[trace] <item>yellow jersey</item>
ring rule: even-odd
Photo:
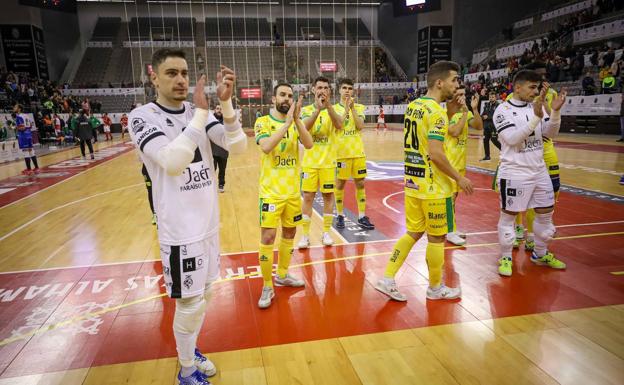
[[[437,140],[444,143],[448,128],[448,119],[446,111],[432,98],[422,97],[411,102],[408,106],[404,116],[404,128],[405,174],[404,178],[405,186],[405,194],[420,199],[441,199],[451,197],[453,193],[452,179],[437,168],[429,156],[429,140]]]
[[[474,117],[473,112],[469,111],[467,113],[467,120],[459,136],[457,137],[453,137],[447,132],[445,139],[445,151],[448,159],[452,166],[463,175],[465,175],[466,167],[466,153],[469,123]],[[463,115],[462,111],[453,115],[449,123],[449,126],[455,124],[460,121]]]
[[[304,150],[302,165],[305,168],[335,168],[337,164],[336,130],[332,122],[327,109],[323,109],[319,114],[310,131],[314,143],[313,148]],[[313,115],[315,111],[315,105],[308,105],[302,109],[301,116],[302,120],[307,118]]]
[[[273,150],[267,154],[261,152],[260,182],[259,193],[260,198],[285,199],[300,197],[300,180],[299,149],[298,145],[299,135],[294,123],[287,130],[285,135]],[[285,123],[269,114],[258,118],[255,123],[254,128],[256,143],[258,144],[260,139],[270,137]]]
[[[343,122],[343,129],[337,132],[337,158],[341,159],[365,157],[364,146],[361,134],[361,130],[357,130],[352,114],[351,110],[348,117]],[[361,119],[365,119],[364,110],[365,112],[365,106],[360,104],[355,104],[354,107],[357,114]],[[339,116],[343,116],[345,112],[345,107],[339,103],[334,105],[334,110]]]

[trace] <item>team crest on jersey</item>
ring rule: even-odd
[[[505,120],[505,116],[501,114],[497,115],[496,115],[495,119],[496,123],[498,123],[499,124],[504,122]]]
[[[186,275],[184,280],[183,283],[187,290],[190,290],[194,282],[190,274],[188,275]]]
[[[445,121],[444,119],[441,118],[437,119],[433,126],[437,129],[440,129],[444,127],[446,122]]]
[[[142,131],[144,128],[146,124],[145,120],[141,119],[143,118],[133,118],[131,124],[133,133],[136,134]]]

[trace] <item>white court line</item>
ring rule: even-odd
[[[382,202],[384,205],[384,206],[398,214],[400,213],[400,211],[394,208],[387,203],[388,199],[393,196],[396,195],[403,193],[404,193],[404,191],[400,191],[388,195],[385,197],[384,198]]]
[[[0,272],[0,275],[34,272],[87,268],[102,267],[139,263],[160,262],[162,259],[147,259],[143,260],[139,260],[119,262],[114,262],[98,264],[72,266],[22,270],[14,271]],[[603,225],[624,223],[624,220],[619,220],[617,221],[598,222],[588,223],[581,223],[555,226],[559,228],[577,227]],[[399,239],[397,238],[392,239],[346,243],[343,245],[335,245],[331,247],[349,246],[361,244],[369,244],[391,242],[395,242]],[[252,250],[248,251],[222,253],[221,256],[226,256],[248,254],[257,253],[257,250]],[[491,234],[497,233],[499,231],[488,231],[484,232],[466,233],[467,236]],[[309,246],[309,249],[322,248],[328,247],[321,245]]]
[[[10,232],[0,237],[0,242],[4,240],[19,231],[35,222],[51,213],[74,204],[82,202],[99,196],[114,192],[120,191],[131,188],[144,185],[144,183],[140,183],[131,185],[103,192],[73,201],[67,203],[49,210],[48,210],[27,222],[18,227]]]
[[[0,206],[0,210],[15,204],[23,200],[30,198],[35,195],[36,195],[53,187],[55,187],[76,177],[92,170],[96,169],[96,168],[120,157],[120,156],[128,154],[128,152],[122,153],[121,152],[114,154],[112,158],[104,161],[103,162],[92,167],[84,170],[66,179],[60,181],[47,187],[30,194],[13,202],[7,204],[1,207]],[[98,150],[98,151],[106,149],[113,147],[114,146],[109,146]],[[68,159],[58,163],[60,163],[77,158],[75,157]]]

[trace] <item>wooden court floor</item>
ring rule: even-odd
[[[479,190],[471,197],[459,196],[457,224],[469,234],[467,248],[447,247],[446,277],[453,284],[462,284],[463,299],[447,303],[428,303],[424,297],[427,279],[423,241],[416,245],[397,280],[409,297],[407,304],[392,303],[372,288],[381,274],[394,240],[404,231],[401,188],[402,132],[396,129],[380,134],[367,129],[364,136],[370,166],[367,192],[369,215],[378,228],[369,235],[353,226],[345,232],[332,231],[336,247],[320,248],[321,217],[313,217],[311,250],[294,254],[292,271],[306,280],[305,290],[278,290],[275,304],[265,312],[255,306],[261,285],[255,260],[259,241],[257,210],[258,150],[251,139],[246,154],[229,158],[225,194],[220,194],[222,273],[198,343],[218,366],[215,384],[624,384],[624,187],[617,183],[624,172],[624,147],[613,138],[561,134],[556,145],[561,165],[562,193],[555,217],[559,234],[552,247],[570,266],[564,273],[532,266],[521,248],[515,256],[516,269],[511,280],[496,275],[496,239],[497,195],[488,189],[498,154],[492,145],[493,161],[481,163],[482,143],[475,137],[469,138],[469,175]],[[171,327],[173,303],[160,295],[159,249],[135,150],[117,142],[99,145],[101,156],[94,162],[77,162],[77,148],[48,155],[39,159],[45,173],[38,179],[18,177],[22,163],[0,165],[0,204],[0,384],[175,384],[177,365]],[[349,218],[356,211],[352,187],[348,185],[345,203]]]

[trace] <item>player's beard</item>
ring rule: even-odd
[[[276,105],[276,110],[283,114],[287,114],[288,113],[290,108],[290,104],[288,103],[281,103],[283,104]]]

